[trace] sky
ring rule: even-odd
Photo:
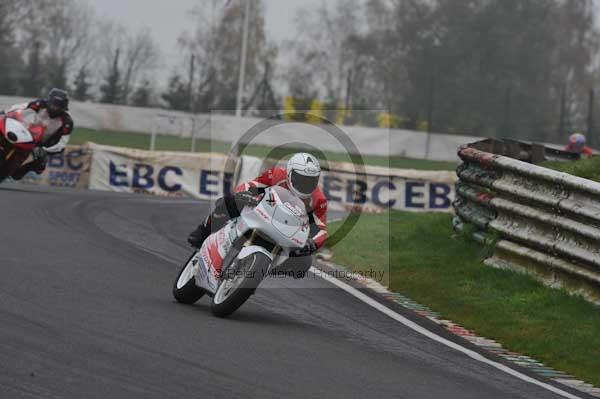
[[[109,17],[118,21],[134,30],[144,27],[149,27],[153,31],[155,39],[160,45],[165,61],[161,79],[165,79],[179,61],[180,54],[175,46],[177,39],[183,30],[192,31],[195,24],[189,12],[194,6],[203,2],[209,5],[209,0],[88,0],[95,7],[99,15]],[[292,38],[295,32],[294,17],[298,8],[321,4],[321,0],[264,0],[266,7],[266,26],[269,37],[276,42]]]

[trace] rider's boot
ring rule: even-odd
[[[197,229],[189,234],[188,241],[193,247],[200,248],[205,240],[213,233],[224,227],[229,220],[240,215],[240,209],[249,204],[256,205],[256,200],[254,195],[248,192],[243,192],[221,198],[216,201],[215,209],[203,222]]]
[[[188,237],[188,241],[193,247],[200,248],[205,240],[213,233],[224,227],[227,222],[231,219],[228,213],[223,210],[224,206],[217,202],[217,207]]]
[[[205,240],[209,237],[212,232],[211,225],[211,219],[210,214],[195,230],[190,233],[187,240],[189,244],[196,248],[200,248]]]
[[[42,148],[38,147],[34,151],[33,155],[35,160],[22,165],[13,173],[11,177],[15,180],[21,180],[27,173],[35,171],[39,175],[45,170],[48,160],[48,156],[46,152]]]
[[[37,170],[37,166],[34,162],[30,162],[20,167],[13,173],[11,177],[15,180],[20,180],[28,173]]]

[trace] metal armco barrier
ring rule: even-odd
[[[464,161],[457,171],[460,180],[456,188],[455,212],[461,221],[476,226],[483,234],[477,234],[479,238],[493,245],[493,255],[484,262],[490,266],[515,269],[529,273],[541,279],[547,284],[557,288],[562,287],[574,293],[581,294],[592,302],[600,303],[600,183],[595,182],[507,157],[485,152],[467,145],[459,150],[459,157]]]

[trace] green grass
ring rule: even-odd
[[[87,142],[94,142],[99,144],[144,149],[149,149],[150,143],[150,136],[145,134],[108,131],[100,131],[89,129],[77,128],[73,134],[70,143],[75,144],[83,144]],[[437,170],[455,170],[458,163],[454,162],[431,161],[401,157],[364,156],[364,161],[366,165],[386,166],[404,169]],[[156,149],[167,151],[191,151],[191,139],[164,135],[158,135],[156,141]],[[217,152],[228,153],[231,147],[229,143],[219,142],[211,142],[207,140],[196,140],[196,152]],[[273,151],[271,147],[251,145],[245,150],[244,154],[262,157],[269,155],[274,158],[280,158],[286,150]],[[348,162],[357,159],[352,159],[346,154],[330,152],[323,152],[329,161],[339,161]]]
[[[597,156],[592,158],[579,160],[574,162],[545,162],[542,166],[574,175],[580,177],[600,182],[600,157]]]
[[[71,144],[83,144],[87,142],[93,142],[99,144],[134,148],[147,150],[150,146],[150,135],[137,133],[109,131],[99,131],[90,129],[76,128],[70,141]],[[175,136],[157,135],[156,144],[156,149],[166,151],[190,151],[191,147],[191,138],[182,138]],[[216,152],[228,152],[230,147],[224,143],[213,143],[212,148],[207,140],[196,140],[196,151],[201,152],[208,152],[212,149]]]
[[[564,371],[600,387],[600,308],[560,290],[550,289],[530,277],[510,271],[494,269],[481,264],[482,247],[461,237],[453,237],[450,214],[418,214],[394,212],[379,215],[362,215],[358,223],[341,242],[333,248],[335,262],[356,271],[372,268],[382,270],[389,268],[390,289],[404,294],[483,336],[497,340],[510,349],[533,357],[554,368]],[[334,223],[330,230],[340,229],[340,223]]]

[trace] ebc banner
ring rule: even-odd
[[[226,168],[227,157],[221,154],[169,152],[154,152],[96,145],[92,145],[93,149],[92,163],[90,177],[90,189],[123,192],[144,193],[162,196],[177,197],[192,197],[200,199],[215,199],[222,196],[233,189],[233,166]]]
[[[66,147],[63,152],[55,154],[49,154],[47,166],[43,173],[39,175],[33,172],[28,173],[20,182],[29,184],[74,188],[81,189],[87,189],[89,185],[89,176],[91,157],[91,153],[87,145],[77,146],[70,145]]]
[[[388,209],[401,210],[417,212],[453,212],[452,203],[455,197],[455,185],[457,178],[455,172],[449,171],[423,171],[394,169],[366,166],[363,173],[356,173],[351,164],[329,163],[328,170],[323,172],[321,186],[324,193],[328,200],[329,209],[343,211],[378,212]]]

